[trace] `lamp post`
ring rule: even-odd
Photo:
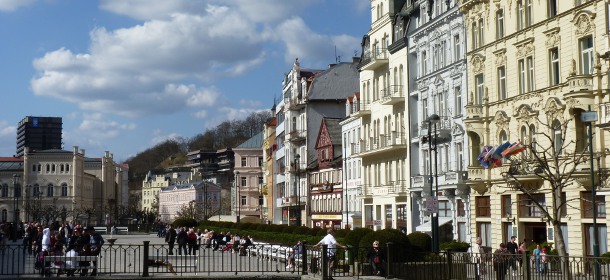
[[[19,183],[18,181],[20,177],[18,174],[13,174],[13,181],[14,191],[13,195],[14,199],[14,224],[13,229],[14,227],[14,233],[13,238],[15,242],[17,239],[18,230],[19,224],[19,209],[18,209],[20,193],[21,193],[21,188],[19,187]]]
[[[241,208],[241,189],[238,182],[240,173],[239,171],[235,171],[235,183],[236,189],[238,193],[237,197],[238,211],[236,222],[238,223],[240,222]]]
[[[592,127],[594,122],[598,120],[597,112],[591,110],[591,105],[589,105],[589,111],[581,113],[581,121],[584,123],[588,123],[588,135],[590,158],[590,177],[592,186],[592,190],[591,192],[592,196],[593,214],[593,254],[596,259],[600,256],[599,245],[599,235],[597,225],[597,217],[596,192],[596,188],[594,174],[594,161]],[[594,279],[599,280],[601,277],[601,272],[599,262],[594,262]]]
[[[302,225],[301,220],[301,215],[300,194],[300,177],[299,179],[300,173],[299,175],[300,167],[299,168],[300,160],[300,155],[296,154],[294,159],[295,163],[296,178],[295,182],[295,186],[297,201],[296,226],[300,226]]]
[[[437,160],[438,156],[437,147],[437,124],[440,120],[440,118],[437,114],[433,114],[428,117],[426,121],[428,125],[428,135],[426,140],[429,145],[430,173],[430,198],[436,206],[430,214],[431,216],[432,249],[433,252],[438,253],[439,251],[439,239],[438,204],[437,198],[438,192],[438,171]],[[432,182],[432,171],[433,167],[432,160],[432,152],[434,149],[434,174],[435,190],[433,193]],[[432,126],[434,123],[434,140],[432,140]]]
[[[344,138],[345,142],[343,149],[343,153],[344,163],[343,167],[344,187],[345,198],[344,199],[346,216],[345,229],[349,229],[349,199],[347,181],[347,156],[346,149],[347,139]]]

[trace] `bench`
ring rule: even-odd
[[[99,261],[100,256],[64,256],[61,255],[57,256],[44,256],[45,264],[50,262],[50,266],[46,266],[43,268],[45,271],[53,271],[57,272],[60,270],[72,269],[77,270],[88,269],[92,270],[96,268],[96,266]],[[81,265],[81,262],[89,262],[89,265]],[[45,276],[52,276],[48,273],[44,273]],[[71,262],[71,265],[68,265],[67,262]]]
[[[198,268],[198,264],[199,256],[197,255],[156,255],[149,258],[149,266],[156,267],[163,266],[167,267],[170,272],[176,274],[175,268],[194,268],[195,275],[197,275]]]
[[[112,234],[128,234],[129,230],[128,227],[122,226],[117,226],[119,227],[115,227],[116,231],[116,232]]]
[[[97,232],[101,234],[103,233],[107,234],[108,232],[108,228],[104,226],[98,226],[94,227],[95,228],[93,229]]]

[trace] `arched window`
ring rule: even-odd
[[[50,173],[51,169],[50,165],[48,164],[46,164],[46,173]]]
[[[61,196],[65,197],[68,196],[68,187],[66,183],[62,183],[61,188]]]
[[[60,172],[63,173],[65,172],[65,169],[64,164],[60,164]]]
[[[562,127],[561,123],[557,120],[555,120],[554,122],[553,120],[552,131],[552,136],[553,146],[556,154],[561,154],[562,152],[563,141],[562,132]]]
[[[472,25],[472,43],[473,49],[475,49],[479,47],[478,39],[479,37],[478,33],[479,31],[478,27],[476,22],[473,22]]]
[[[54,173],[56,172],[56,164],[52,164],[51,167],[51,172]]]
[[[8,186],[9,185],[5,184],[1,186],[0,196],[3,197],[8,197]]]
[[[38,184],[35,184],[33,187],[32,193],[33,197],[39,197],[41,195],[40,190],[40,188]]]
[[[536,140],[535,131],[535,127],[532,123],[529,128],[529,139],[528,144],[530,145],[530,149],[532,153],[536,151],[536,144],[537,146]]]
[[[8,215],[8,211],[5,209],[3,209],[2,212],[2,216],[1,218],[2,222],[7,222]]]
[[[68,164],[66,164],[66,173],[69,173],[70,171],[70,165]]]
[[[484,44],[484,23],[483,19],[480,19],[479,22],[479,41],[479,47],[483,46]]]
[[[54,188],[53,184],[49,184],[47,187],[47,197],[53,197],[54,195]]]

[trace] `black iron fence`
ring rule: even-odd
[[[594,279],[596,267],[602,279],[608,279],[610,275],[610,263],[607,259],[587,257],[563,257],[553,256],[537,257],[530,254],[508,255],[478,254],[455,252],[443,252],[438,254],[424,253],[417,253],[389,244],[375,251],[371,248],[330,248],[326,246],[305,246],[301,248],[260,243],[246,247],[218,246],[212,245],[208,246],[181,247],[177,245],[170,251],[169,245],[152,245],[147,241],[139,245],[104,245],[99,254],[84,255],[58,254],[38,254],[30,251],[28,247],[20,245],[9,245],[0,247],[0,277],[13,276],[17,277],[31,275],[55,276],[62,275],[146,276],[167,275],[252,275],[279,274],[289,277],[293,276],[308,275],[320,279],[347,277],[352,278],[374,275],[390,278],[427,280],[434,279],[521,279],[525,280],[568,279]]]

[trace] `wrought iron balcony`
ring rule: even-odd
[[[360,70],[373,70],[383,65],[388,64],[389,60],[389,51],[385,48],[375,48],[377,49],[367,51],[364,55],[359,65]]]
[[[405,95],[403,89],[404,87],[400,85],[392,85],[382,90],[382,97],[380,101],[382,105],[392,105],[402,103],[404,103],[405,99]]]

